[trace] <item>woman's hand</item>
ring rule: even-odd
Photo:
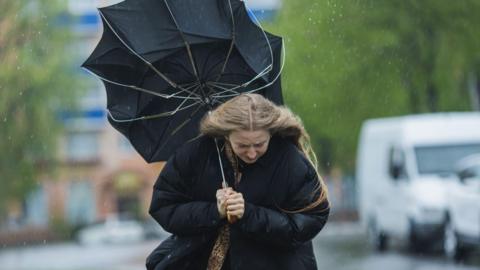
[[[227,196],[226,205],[226,209],[227,209],[226,213],[229,217],[233,217],[234,219],[233,220],[237,219],[241,219],[243,217],[245,208],[245,204],[244,199],[242,193],[236,192],[232,190]]]
[[[227,204],[226,206],[226,201],[228,197],[229,194],[233,193],[233,189],[231,188],[227,188],[223,189],[218,189],[216,193],[217,204],[217,208],[220,216],[222,219],[226,217],[227,213],[226,212]]]

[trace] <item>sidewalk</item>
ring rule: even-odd
[[[345,237],[356,236],[360,236],[364,234],[364,230],[362,228],[359,222],[327,222],[327,223],[322,231],[320,232],[319,237],[325,236],[326,237],[336,236]]]

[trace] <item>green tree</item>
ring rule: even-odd
[[[51,171],[56,150],[57,136],[62,129],[58,117],[59,108],[72,108],[75,93],[79,91],[78,80],[72,67],[71,42],[71,36],[66,26],[62,26],[61,20],[63,11],[62,1],[53,0],[0,0],[0,152],[0,215],[5,208],[5,203],[14,198],[21,198],[35,186],[39,173],[47,173]]]
[[[349,1],[345,0],[317,1],[298,0],[285,2],[277,19],[268,29],[283,36],[286,44],[286,66],[282,77],[286,102],[302,117],[311,135],[322,163],[327,169],[331,162],[348,169],[353,169],[360,124],[367,118],[415,113],[469,109],[468,74],[475,70],[474,65],[480,58],[480,36],[477,31],[480,26],[480,2],[475,0],[456,1],[436,0],[394,0],[390,1],[368,0]]]

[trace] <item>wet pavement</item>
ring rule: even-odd
[[[373,251],[368,244],[366,238],[361,229],[356,223],[345,224],[327,223],[326,227],[314,241],[315,248],[315,252],[319,269],[360,270],[424,270],[480,270],[480,252],[476,252],[466,261],[460,263],[456,263],[448,260],[438,251],[431,251],[420,254],[414,254],[409,251],[405,244],[398,244],[388,249],[388,251],[381,253]]]
[[[411,254],[402,246],[395,247],[384,253],[376,253],[371,251],[358,225],[352,224],[328,223],[326,227],[314,241],[316,255],[319,269],[354,270],[386,270],[469,270],[480,269],[480,253],[476,253],[470,260],[461,264],[454,263],[447,260],[439,253],[431,253],[419,255]],[[124,245],[110,245],[82,246],[75,243],[47,244],[29,247],[4,248],[0,250],[0,270],[98,270],[102,269],[121,270],[136,270],[145,269],[144,264],[145,258],[158,244],[160,240],[156,239],[139,243]]]

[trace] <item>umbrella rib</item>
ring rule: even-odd
[[[198,106],[190,115],[187,119],[171,132],[170,135],[172,136],[176,133],[182,128],[189,122],[190,122],[193,117],[194,116],[195,116],[201,107],[202,106]]]
[[[275,78],[265,85],[262,86],[257,88],[250,91],[248,92],[250,93],[258,91],[264,88],[268,87],[273,84],[278,80],[280,76],[283,71],[284,66],[285,62],[285,55],[286,57],[285,47],[282,39],[282,50],[283,52],[282,57],[282,61],[280,69],[278,73],[279,74],[276,74]]]
[[[205,60],[203,65],[202,70],[207,70],[204,74],[203,75],[205,81],[209,80],[211,71],[215,71],[214,70],[217,66],[223,62],[222,60],[215,61],[217,62],[211,66],[213,67],[208,70],[206,68],[206,67],[209,63],[210,59],[214,56],[213,55],[212,53],[208,53],[207,56],[206,60]],[[211,75],[214,76],[216,75]]]
[[[125,119],[118,119],[113,116],[110,111],[108,109],[108,113],[110,117],[113,121],[122,123],[123,122],[132,122],[136,121],[152,119],[162,117],[170,116],[175,114],[179,111],[184,110],[198,104],[202,103],[201,100],[198,100],[193,103],[186,106],[182,108],[182,105],[190,99],[186,98],[177,106],[177,108],[173,111],[165,112],[157,114],[138,117],[137,118]],[[201,86],[197,86],[193,91],[194,91],[198,90]]]
[[[134,85],[130,85],[124,84],[110,80],[99,75],[93,72],[86,68],[83,68],[84,70],[103,81],[116,85],[133,89],[142,92],[146,93],[163,98],[168,99],[173,98],[171,97],[177,98],[186,99],[184,98],[191,99],[200,100],[200,96],[194,94],[194,97],[180,96],[176,96],[176,94],[172,95],[167,95],[163,94],[150,90],[140,87]],[[190,93],[191,92],[182,87],[180,91],[176,93],[183,91]]]
[[[231,89],[229,90],[233,90],[242,87],[246,87],[254,81],[259,78],[269,73],[273,70],[273,63],[274,59],[273,54],[273,50],[270,43],[265,31],[256,17],[252,11],[251,13],[253,18],[260,29],[265,39],[268,46],[271,60],[271,64],[270,64],[256,76],[252,79],[238,86]],[[262,87],[252,90],[254,91],[249,91],[250,93],[264,88],[267,87],[275,82],[279,77],[283,68],[284,63],[284,59],[283,59],[282,64],[281,69],[273,81]],[[235,95],[229,95],[227,96],[221,96],[224,97],[230,97]],[[283,43],[283,39],[282,42],[282,48],[284,48]],[[247,8],[248,10],[248,8],[245,4],[245,8]],[[284,58],[285,54],[284,53],[283,57]]]
[[[222,65],[223,60],[217,60],[212,66],[204,75],[205,81],[209,81],[218,82],[218,81],[216,78],[217,76],[221,78],[222,75],[225,75],[225,71],[220,72],[224,74],[211,74],[217,66]],[[206,62],[210,59],[211,55],[207,55],[207,61],[206,59],[205,64],[206,66]],[[229,57],[228,55],[227,57]]]
[[[180,69],[186,73],[190,76],[191,76],[195,75],[193,74],[183,65],[178,64],[170,61],[171,62],[168,61],[164,62],[166,66],[176,67]]]
[[[212,97],[214,96],[210,94],[215,93],[215,89],[212,88],[215,87],[214,85],[210,84],[206,84],[206,86],[209,90],[207,95]],[[236,92],[238,96],[240,93]]]
[[[177,89],[185,90],[180,86],[178,85],[161,72],[151,63],[136,52],[123,40],[112,26],[105,16],[102,12],[103,11],[99,10],[99,13],[106,23],[109,28],[124,46],[129,50],[137,57],[142,61],[151,69],[158,75],[174,88],[179,88]]]
[[[168,98],[175,97],[183,98],[187,98],[188,100],[188,97],[182,96],[177,96],[177,94],[184,92],[187,90],[188,91],[186,92],[191,94],[188,96],[193,95],[197,97],[198,98],[189,98],[192,99],[196,99],[200,100],[200,96],[194,92],[190,92],[189,90],[193,88],[195,88],[196,89],[192,91],[194,91],[198,90],[198,86],[201,84],[198,82],[196,82],[191,85],[185,88],[185,90],[181,90],[168,96]]]
[[[167,112],[151,115],[128,119],[118,119],[113,116],[110,111],[111,110],[107,110],[110,118],[114,121],[117,122],[121,123],[128,122],[132,122],[136,121],[153,119],[162,117],[166,117],[171,116],[178,112],[189,108],[202,103],[199,101],[197,101],[193,103],[186,106],[182,108],[178,108],[174,111]]]
[[[216,101],[219,99],[233,97],[238,95],[239,94],[234,94],[220,95],[222,94],[230,91],[230,93],[233,89],[237,89],[239,87],[235,87],[233,88],[227,89],[229,88],[223,88],[227,90],[220,92],[216,95],[212,95],[213,100]],[[271,85],[276,81],[281,73],[282,72],[279,72],[274,80],[273,80],[267,84],[257,88],[244,92],[245,94],[252,93],[256,92],[270,86]],[[221,89],[223,89],[221,87],[217,86],[215,86]],[[246,87],[246,86],[247,85],[243,86]]]
[[[218,146],[218,142],[217,138],[214,138],[216,148],[219,162],[220,167],[222,176],[222,186],[223,188],[227,188],[228,186],[225,176],[224,170],[219,147]]]
[[[282,39],[282,61],[280,69],[277,75],[276,76],[272,81],[267,84],[262,86],[255,89],[250,90],[244,93],[251,93],[256,92],[264,88],[268,87],[277,81],[277,80],[280,76],[282,72],[284,67],[286,54],[286,50],[284,44]],[[240,87],[245,87],[249,85],[253,80],[247,84],[242,85],[231,88],[222,92],[217,93],[217,95],[212,96],[214,100],[221,98],[226,98],[235,96],[234,94],[226,95],[220,95],[222,94]],[[219,84],[218,82],[215,84]],[[221,87],[216,86],[219,88]]]
[[[178,112],[183,104],[189,99],[184,99],[174,111],[171,112],[173,112],[172,115]],[[199,84],[193,91],[194,91],[198,90],[201,86]],[[192,92],[193,95],[194,92]]]
[[[232,84],[223,82],[207,82],[210,83],[214,83],[215,85],[228,86],[237,86],[236,84]]]
[[[217,93],[217,95],[212,95],[212,97],[215,97],[219,94],[227,92],[232,92],[238,95],[240,95],[240,92],[230,89],[232,88],[227,88],[212,82],[207,82],[206,85],[208,86],[215,87],[221,90],[225,90],[224,91]]]
[[[188,55],[194,74],[198,81],[199,80],[200,80],[197,70],[195,61],[193,57],[190,45],[187,41],[183,32],[181,31],[179,26],[171,10],[167,0],[164,0],[164,2],[167,8],[176,27],[184,43],[187,50]]]
[[[236,85],[236,86],[222,92],[216,93],[218,94],[213,97],[218,97],[218,95],[227,92],[240,88],[244,88],[251,84],[251,83],[259,78],[264,75],[269,73],[272,69],[272,65],[268,65],[263,71],[258,74],[252,79],[251,80],[241,84],[242,85]],[[259,90],[272,84],[275,81],[273,81],[268,84],[257,90]],[[278,78],[281,73],[282,72],[279,72],[276,77],[275,80],[278,79]],[[223,97],[227,97],[236,96],[234,95],[230,95],[226,96],[221,96]],[[282,67],[283,69],[283,65],[282,63]]]
[[[198,106],[190,115],[186,120],[179,125],[171,132],[169,137],[167,138],[159,148],[155,148],[158,150],[159,149],[163,149],[164,146],[168,144],[170,139],[174,137],[173,135],[179,131],[191,121],[194,116],[200,111],[201,106]]]
[[[196,85],[199,83],[195,81],[196,82],[192,82],[183,84],[178,84],[182,87],[185,87],[187,89],[194,85]]]

